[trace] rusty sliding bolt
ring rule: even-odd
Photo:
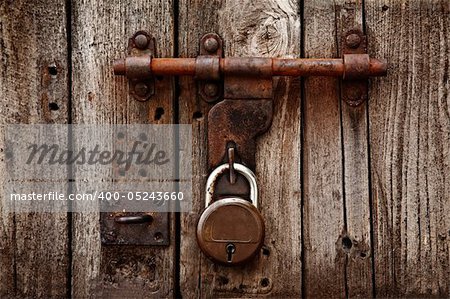
[[[365,78],[371,76],[385,76],[387,71],[387,63],[377,59],[371,58],[366,54],[344,54],[343,58],[335,59],[289,59],[277,58],[237,57],[227,58],[211,57],[185,58],[157,58],[137,59],[134,57],[116,60],[113,67],[115,75],[124,75],[130,78],[144,78],[149,76],[168,75],[180,75],[195,76],[200,79],[205,80],[216,80],[225,75],[262,77],[279,76],[330,76],[339,77],[346,79]],[[270,69],[265,66],[271,65]]]

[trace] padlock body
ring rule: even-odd
[[[210,259],[217,263],[225,265],[235,265],[244,263],[253,257],[259,252],[264,240],[264,231],[265,231],[263,218],[255,206],[250,202],[238,197],[229,197],[217,201],[208,206],[202,214],[197,225],[197,240],[200,248]],[[233,244],[235,248],[230,260],[226,249],[228,244]]]

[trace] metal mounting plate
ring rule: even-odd
[[[212,63],[214,63],[214,59],[206,59],[209,58],[218,58],[222,57],[223,53],[223,42],[220,36],[214,33],[208,33],[203,36],[200,41],[200,57],[205,59],[201,60],[197,60],[197,63],[202,63],[207,65],[202,65],[201,70],[208,66]],[[207,102],[216,102],[222,98],[223,90],[223,80],[198,80],[198,91],[200,96]],[[219,74],[217,71],[217,77]]]
[[[147,60],[148,67],[143,68],[137,63],[128,65],[128,72],[135,72],[136,76],[129,80],[129,92],[137,101],[148,101],[155,92],[154,76],[144,76],[145,74],[140,75],[140,73],[144,73],[149,72],[150,66],[151,58],[155,56],[155,40],[147,31],[138,31],[129,39],[128,46],[128,55],[137,61],[145,59]]]
[[[353,77],[347,80],[345,79],[342,80],[341,90],[341,94],[344,101],[351,106],[357,106],[367,100],[368,96],[368,78],[364,77],[358,79]],[[351,29],[342,35],[341,46],[342,44],[342,55],[349,54],[367,54],[367,39],[361,30],[357,29]],[[364,59],[365,57],[361,55],[360,59]]]
[[[129,210],[127,204],[122,200],[108,200],[104,201],[100,201],[100,205],[105,205],[107,208],[99,210],[108,212],[100,212],[100,231],[101,243],[104,245],[141,245],[164,246],[170,245],[170,215],[168,212],[123,212]],[[115,160],[112,164],[112,175],[111,179],[119,186],[130,182],[130,177],[126,177],[126,172],[123,168],[123,165],[118,165]],[[129,138],[122,132],[118,131],[117,137],[114,140],[114,149],[126,152],[129,147],[130,140],[134,140],[133,138]],[[155,211],[155,209],[148,208],[150,210]],[[134,167],[130,165],[130,170]],[[114,192],[119,192],[119,190],[114,190]],[[115,207],[112,210],[111,206]]]
[[[101,229],[101,240],[103,245],[152,245],[165,246],[169,245],[169,213],[134,213],[130,212],[124,213],[117,213],[103,212],[100,217]],[[135,217],[138,216],[150,216],[150,221],[143,223],[120,223],[120,217]]]

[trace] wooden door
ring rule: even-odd
[[[191,124],[193,135],[193,212],[170,214],[170,246],[101,246],[98,213],[7,214],[0,200],[0,298],[110,298],[315,297],[450,297],[450,277],[450,5],[449,0],[320,0],[202,1],[194,0],[146,1],[2,0],[0,4],[0,109],[2,126],[12,123],[103,124]],[[312,77],[303,79],[286,77],[274,79],[274,119],[270,130],[257,140],[256,172],[260,194],[260,210],[266,222],[266,237],[263,248],[254,261],[236,268],[217,266],[204,257],[197,247],[195,236],[196,222],[203,207],[203,195],[207,172],[207,114],[211,106],[200,99],[194,78],[163,78],[157,81],[156,94],[149,102],[138,102],[128,95],[126,80],[112,75],[111,61],[124,56],[128,38],[138,30],[147,30],[156,37],[158,57],[197,57],[200,38],[205,33],[216,32],[224,39],[226,56],[244,56],[325,58],[340,57],[340,36],[343,29],[342,19],[350,15],[353,26],[367,33],[370,56],[387,59],[390,73],[384,78],[371,80],[368,102],[352,108],[341,100],[339,79]],[[4,177],[4,145],[0,140],[0,177]]]

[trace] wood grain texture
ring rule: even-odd
[[[367,27],[370,38],[370,54],[390,61],[389,76],[375,81],[370,93],[370,126],[371,160],[373,194],[376,291],[378,296],[429,296],[450,297],[450,291],[450,180],[450,109],[449,83],[450,32],[450,3],[446,1],[383,1],[367,0],[366,5],[366,15]]]
[[[222,267],[215,265],[201,254],[196,243],[195,230],[197,220],[204,207],[204,191],[207,174],[206,130],[208,106],[198,97],[193,79],[189,78],[180,80],[181,85],[179,102],[180,108],[180,123],[192,123],[194,135],[193,144],[193,178],[193,213],[181,216],[181,291],[184,298],[237,297],[262,296],[277,297],[301,296],[301,228],[300,173],[300,92],[299,81],[285,78],[276,80],[274,84],[275,96],[274,119],[271,129],[258,140],[256,172],[260,194],[260,209],[266,224],[266,237],[264,250],[248,265],[235,268]],[[298,57],[300,52],[300,23],[297,4],[292,1],[256,1],[226,2],[180,1],[180,20],[179,24],[180,44],[180,57],[195,57],[198,53],[198,41],[203,34],[213,31],[221,35],[225,42],[225,56],[259,56]]]
[[[369,184],[369,166],[367,101],[356,107],[350,106],[341,98],[342,153],[343,157],[343,178],[346,233],[341,240],[347,242],[345,250],[347,254],[346,261],[346,284],[349,297],[356,297],[369,298],[373,296],[373,272],[371,251],[371,228]],[[361,1],[339,1],[335,7],[339,56],[343,56],[341,40],[349,29],[358,29],[364,32],[363,19],[363,5]]]
[[[138,102],[128,95],[127,79],[113,76],[111,65],[114,59],[123,58],[126,54],[128,40],[137,30],[146,30],[155,36],[157,44],[157,57],[174,57],[173,1],[154,2],[150,1],[129,1],[115,2],[93,1],[82,1],[74,0],[72,4],[73,109],[72,114],[73,122],[80,124],[127,124],[138,123],[167,124],[173,122],[173,81],[170,77],[156,81],[156,95],[148,102]],[[99,297],[104,298],[146,298],[151,297],[162,298],[174,296],[175,242],[174,217],[171,216],[170,247],[128,246],[101,246],[99,230],[99,213],[75,213],[73,221],[73,298]],[[94,183],[96,174],[92,173],[92,180]]]
[[[5,172],[3,139],[6,124],[66,123],[68,98],[66,24],[66,15],[64,2],[56,6],[53,1],[0,1],[0,112],[1,116],[0,143],[0,176],[2,180],[0,195],[0,298],[61,298],[67,296],[67,275],[69,267],[68,242],[68,226],[66,213],[29,213],[7,214],[3,209]],[[65,177],[65,169],[60,176]]]
[[[341,135],[339,82],[336,78],[312,77],[304,80],[304,148],[303,167],[304,201],[303,221],[304,229],[304,265],[305,297],[345,297],[347,293],[345,264],[346,263],[348,247],[343,239],[347,234],[344,216],[345,212],[343,184],[342,139]],[[327,1],[304,1],[304,52],[306,58],[332,58],[338,55],[336,13],[334,3]]]
[[[193,78],[181,77],[179,81],[180,90],[178,99],[179,111],[179,123],[188,123],[192,125],[192,212],[187,214],[181,214],[180,219],[181,224],[180,239],[180,290],[183,298],[196,298],[205,297],[212,294],[213,289],[212,285],[205,291],[207,286],[202,276],[202,265],[205,261],[197,245],[195,232],[198,218],[204,206],[204,188],[207,177],[208,162],[207,149],[207,114],[210,108],[197,94],[197,87]],[[179,34],[179,57],[196,57],[199,52],[199,40],[205,33],[214,32],[219,33],[217,10],[220,6],[220,0],[207,2],[201,1],[179,1],[179,24],[177,29]],[[226,276],[210,276],[207,283],[211,284],[213,280],[226,285],[229,280]],[[210,264],[211,269],[215,267]]]
[[[367,106],[365,102],[357,108],[348,106],[339,96],[339,86],[337,79],[310,78],[305,81],[305,155],[304,159],[305,195],[304,213],[305,223],[305,288],[307,296],[332,297],[371,297],[373,293],[372,279],[371,234],[367,126]],[[305,41],[305,57],[341,57],[341,38],[345,31],[353,28],[363,30],[362,5],[361,1],[310,1],[305,3],[304,15]]]
[[[274,119],[271,129],[258,139],[256,172],[260,194],[260,210],[266,222],[266,237],[263,249],[254,261],[245,266],[230,268],[215,265],[203,256],[196,243],[195,232],[197,220],[204,206],[204,187],[207,176],[207,114],[211,106],[198,97],[194,78],[179,78],[179,122],[193,124],[193,212],[181,214],[181,244],[175,244],[175,217],[171,215],[171,243],[170,247],[101,246],[98,212],[73,214],[73,231],[69,232],[67,214],[8,214],[0,203],[0,298],[63,298],[71,294],[73,298],[164,298],[176,296],[178,275],[182,298],[243,297],[370,297],[375,293],[379,297],[450,297],[450,64],[450,3],[446,0],[365,0],[365,16],[370,56],[388,59],[390,66],[388,78],[371,80],[370,101],[356,108],[347,106],[340,97],[339,80],[331,78],[308,78],[304,80],[304,99],[300,98],[300,81],[292,78],[274,78]],[[0,1],[0,179],[5,179],[4,125],[11,123],[67,123],[69,112],[74,123],[95,124],[150,123],[165,124],[174,122],[174,83],[169,77],[157,81],[157,95],[144,104],[129,97],[127,79],[113,76],[110,62],[125,55],[128,38],[137,30],[147,30],[156,36],[158,57],[174,57],[176,41],[180,57],[197,57],[199,37],[208,32],[217,32],[225,41],[225,56],[300,57],[300,12],[303,8],[304,51],[305,57],[339,57],[340,35],[343,28],[342,17],[353,14],[354,27],[363,28],[363,0],[258,1],[126,1],[118,2],[71,0],[72,111],[69,111],[68,48],[65,1]],[[176,273],[176,246],[180,246],[180,274]],[[174,26],[176,2],[179,6],[178,27]],[[90,180],[93,187],[98,173],[92,172]],[[304,108],[302,120],[300,108],[301,100]],[[3,200],[3,182],[0,189]]]

